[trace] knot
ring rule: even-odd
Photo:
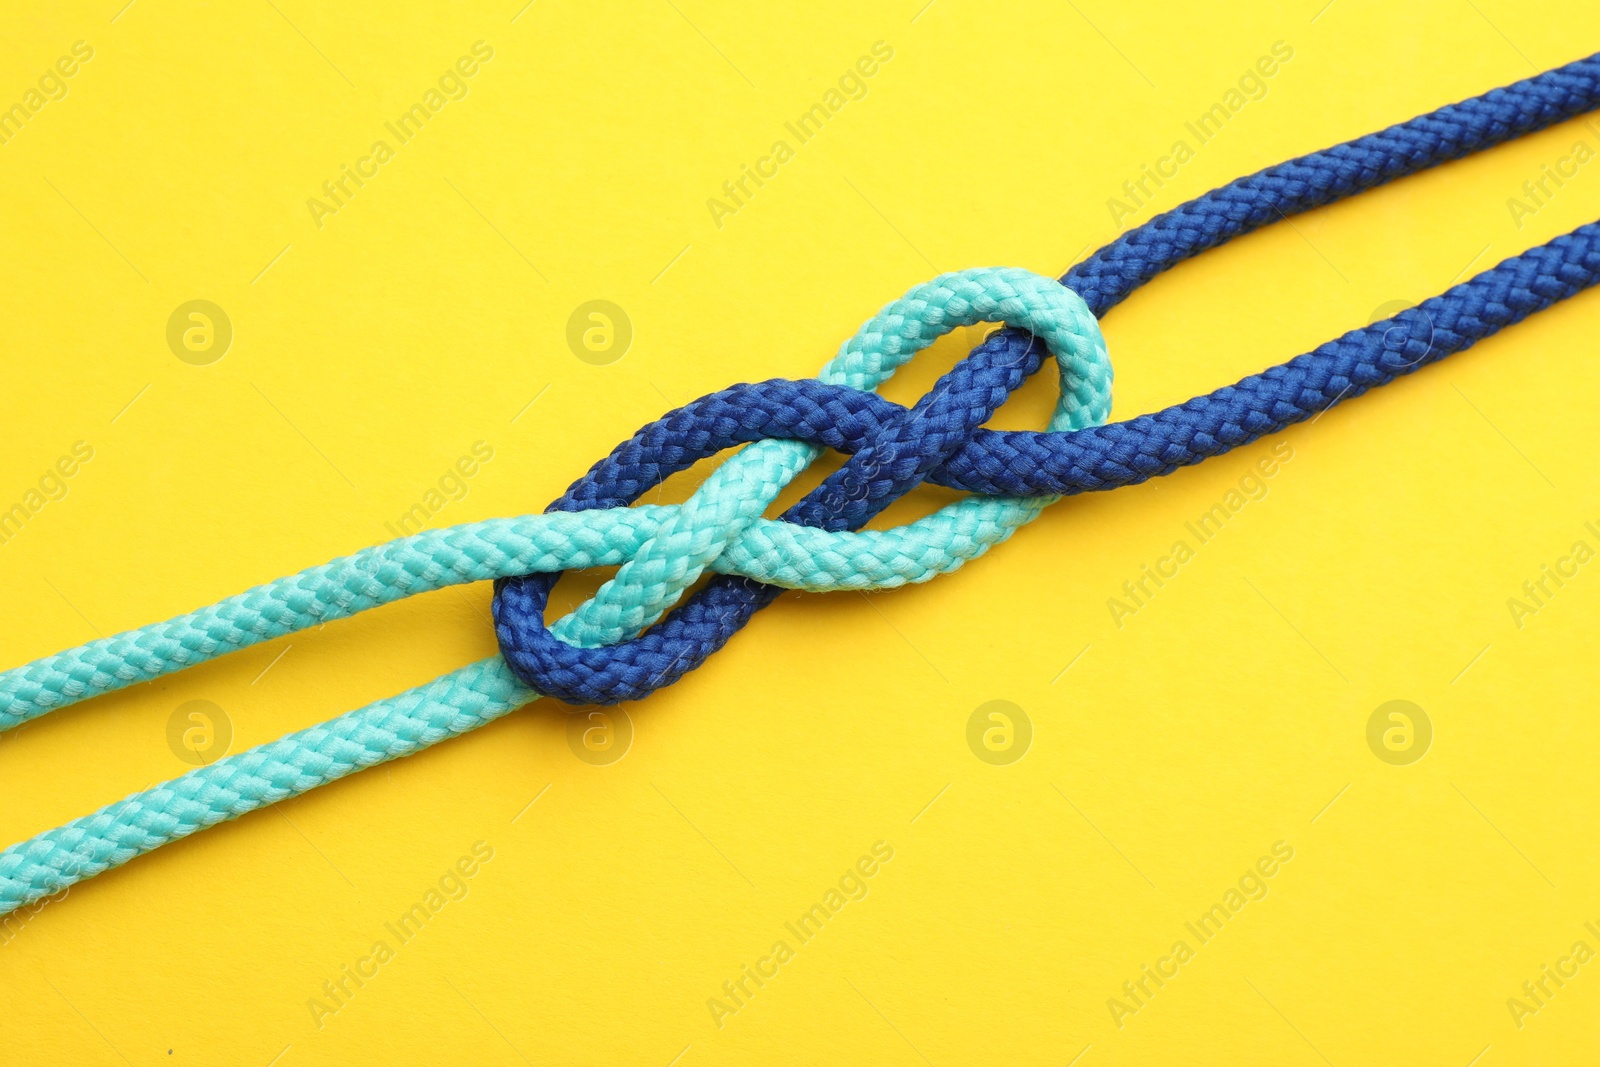
[[[815,589],[878,587],[928,579],[972,559],[1036,516],[1058,496],[969,496],[915,522],[887,531],[853,532],[960,452],[1016,388],[1051,354],[1059,367],[1060,395],[1048,429],[1058,433],[1103,424],[1110,413],[1112,371],[1099,325],[1083,300],[1056,280],[1008,267],[951,272],[914,288],[866,322],[810,384],[858,395],[870,393],[919,351],[956,327],[999,321],[1011,328],[993,333],[913,407],[879,419],[844,466],[776,521],[761,516],[787,485],[821,453],[826,427],[806,428],[807,421],[837,416],[840,404],[813,403],[803,391],[781,391],[787,409],[779,419],[800,440],[761,437],[759,423],[772,420],[770,406],[737,406],[748,387],[725,390],[671,413],[626,441],[546,510],[553,512],[627,507],[670,475],[724,446],[728,432],[707,433],[703,409],[716,406],[724,419],[755,421],[743,438],[754,442],[716,469],[686,502],[671,510],[591,599],[547,629],[543,616],[559,571],[498,580],[493,612],[502,653],[515,673],[538,692],[576,704],[611,704],[642,697],[696,667],[787,585]],[[675,610],[673,606],[708,568],[724,572]]]

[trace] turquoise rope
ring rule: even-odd
[[[0,675],[0,730],[51,710],[418,592],[501,576],[620,564],[620,572],[554,630],[566,641],[597,646],[631,637],[652,623],[707,569],[805,590],[883,588],[925,580],[977,557],[1059,498],[966,497],[919,521],[887,531],[831,532],[763,519],[762,512],[821,451],[802,442],[769,440],[749,445],[714,472],[684,504],[549,514],[471,524],[397,540],[251,590],[189,615],[94,642]],[[538,698],[497,655],[330,721],[213,763],[0,852],[0,916],[196,831],[477,728]],[[1059,365],[1062,393],[1048,428],[1060,431],[1104,424],[1110,410],[1111,367],[1099,326],[1080,298],[1054,280],[1018,269],[964,270],[916,287],[870,320],[819,375],[824,382],[871,390],[943,333],[982,321],[1002,321],[1043,338]]]
[[[620,565],[652,538],[679,505],[640,505],[636,507],[500,518],[430,531],[382,544],[235,595],[201,610],[55,654],[0,674],[0,731],[18,726],[54,709],[160,677],[219,656],[417,594],[456,585],[523,574]],[[715,571],[811,592],[893,588],[948,573],[1000,543],[1042,511],[1046,498],[965,498],[911,524],[883,531],[834,533],[760,518],[709,567]]]

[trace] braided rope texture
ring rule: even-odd
[[[496,519],[429,531],[367,549],[167,621],[95,641],[0,674],[0,729],[10,729],[57,708],[168,674],[250,646],[414,595],[450,586],[536,572],[622,565],[659,531],[677,505],[638,505],[626,508]],[[784,587],[815,592],[892,588],[946,574],[1000,542],[1043,510],[1039,500],[992,497],[985,509],[975,500],[962,500],[915,524],[884,531],[833,533],[760,518],[709,565],[712,570]],[[826,448],[833,434],[795,437]],[[872,431],[868,420],[855,438]]]
[[[1155,415],[1066,436],[1072,445],[1041,444],[1018,463],[1048,461],[1059,447],[1087,461],[1075,488],[1103,489],[1138,482],[1245,444],[1461,348],[1550,303],[1543,293],[1570,294],[1558,262],[1528,254],[1477,280],[1388,321],[1339,339],[1289,363]],[[1151,278],[1184,260],[1278,219],[1328,203],[1593,109],[1600,103],[1600,57],[1591,57],[1361,138],[1236,180],[1131,231],[1068,272],[1063,279],[1099,317]],[[543,614],[558,574],[534,574],[497,583],[494,613],[502,654],[526,684],[571,703],[611,704],[641,698],[698,666],[778,594],[774,587],[732,578],[717,578],[646,634],[599,648],[574,647],[544,625]],[[1040,365],[1025,334],[1012,330],[992,334],[910,411],[899,415],[816,490],[782,517],[793,524],[837,530],[858,528],[955,456],[1008,394]],[[676,467],[686,441],[669,431],[640,431],[551,506],[563,510],[627,505]],[[999,492],[1028,492],[1006,476],[1028,466],[990,468]],[[1553,251],[1585,268],[1582,238]],[[1442,320],[1446,332],[1429,347],[1429,316]],[[1384,350],[1389,332],[1404,340],[1403,353]],[[1542,293],[1521,287],[1541,281]]]
[[[875,571],[885,585],[925,579],[980,553],[1038,515],[1053,497],[1024,500],[971,496],[897,530],[859,534],[802,529],[798,539],[759,513],[822,449],[800,440],[761,440],[726,464],[683,505],[555,513],[426,533],[370,549],[156,626],[99,641],[0,675],[0,727],[18,724],[58,706],[426,589],[536,569],[622,564],[613,595],[589,602],[612,619],[568,616],[572,632],[610,640],[650,624],[652,609],[713,563],[746,567],[750,573],[812,589],[857,587]],[[0,853],[0,915],[196,831],[478,727],[541,696],[518,680],[497,656],[323,724],[214,763]],[[1079,297],[1052,280],[1016,268],[959,271],[918,286],[867,322],[822,373],[831,384],[853,395],[881,383],[917,352],[956,327],[999,318],[1042,338],[1060,365],[1061,395],[1049,426],[1056,432],[1104,422],[1110,410],[1111,366],[1098,323]],[[644,581],[623,582],[630,568],[646,570]]]
[[[1053,498],[967,497],[909,525],[885,531],[833,532],[764,519],[759,514],[796,473],[825,447],[837,407],[817,409],[817,421],[805,432],[777,434],[772,447],[748,449],[723,467],[686,504],[553,513],[427,532],[368,549],[157,625],[92,642],[0,675],[0,729],[13,727],[63,705],[162,675],[247,646],[445,585],[572,568],[621,565],[622,573],[564,624],[563,637],[602,642],[635,634],[706,567],[782,586],[817,591],[890,587],[924,581],[976,557],[1038,515]],[[842,396],[869,396],[858,385],[877,384],[944,332],[992,317],[1017,324],[1042,337],[1058,359],[1062,393],[1049,427],[1056,432],[1104,422],[1110,408],[1111,366],[1097,322],[1077,296],[1050,279],[1013,268],[963,271],[917,287],[867,323],[827,370]],[[626,581],[653,566],[654,579]]]
[[[869,320],[819,373],[818,381],[859,391],[875,388],[919,351],[956,327],[997,319],[1042,340],[1060,367],[1060,395],[1049,431],[1063,432],[1105,422],[1111,407],[1111,365],[1097,320],[1078,296],[1054,281],[1015,268],[971,270],[947,274],[914,288]],[[718,468],[594,597],[552,628],[551,641],[595,650],[636,635],[657,620],[705,570],[765,510],[792,479],[821,453],[818,447],[792,439],[758,440]],[[969,411],[944,411],[937,427],[953,444],[964,438]],[[997,408],[1011,390],[992,389],[991,403]],[[987,512],[989,502],[975,501],[973,506]],[[926,448],[926,434],[917,443]]]
[[[684,625],[693,634],[666,671],[647,663],[637,694],[671,682],[717,648],[785,583],[808,588],[851,588],[919,581],[961,563],[963,547],[894,542],[908,530],[849,534],[899,495],[925,479],[979,494],[1009,494],[1015,499],[965,500],[945,510],[981,551],[1035,514],[1041,498],[1136,483],[1256,439],[1444,356],[1600,281],[1600,228],[1591,225],[1510,260],[1390,320],[1353,331],[1279,367],[1158,413],[1115,424],[1045,434],[987,431],[980,424],[1045,357],[1029,334],[1012,328],[995,333],[910,410],[842,382],[768,382],[725,390],[671,413],[616,449],[543,516],[498,520],[408,538],[284,579],[179,619],[100,641],[0,675],[0,729],[50,710],[308,626],[441,585],[497,577],[497,632],[536,627],[560,648],[602,657],[574,680],[595,683],[595,699],[626,699],[640,643]],[[512,649],[423,686],[184,775],[0,852],[0,914],[58,891],[171,840],[485,724],[549,691],[514,674]],[[1072,269],[1063,280],[1099,316],[1161,270],[1260,226],[1600,107],[1600,58],[1592,57],[1383,131],[1240,179],[1142,225]],[[679,508],[621,507],[674,471],[729,446],[777,438],[847,452],[853,459],[779,522],[756,518],[703,567],[725,574],[634,640],[596,649],[567,645],[537,624],[556,568],[626,563],[667,530],[684,529]],[[666,602],[676,578],[661,576],[652,602]],[[535,657],[522,665],[536,677],[552,668]],[[1019,509],[983,513],[985,502]],[[562,697],[585,699],[583,685]]]
[[[455,671],[404,693],[190,772],[170,782],[143,791],[0,853],[0,915],[52,894],[167,843],[364,769],[417,751],[500,718],[538,696],[521,686],[498,656]]]

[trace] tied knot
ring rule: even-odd
[[[1059,366],[1060,396],[1047,430],[1065,432],[1103,424],[1110,412],[1112,371],[1100,325],[1082,299],[1058,281],[1016,268],[984,268],[945,274],[912,289],[865,323],[811,383],[832,395],[870,393],[917,353],[954,328],[985,322],[1005,323],[908,410],[875,397],[871,406],[815,402],[802,391],[785,391],[787,438],[761,432],[772,411],[739,402],[755,386],[726,389],[673,412],[620,445],[546,510],[553,512],[628,508],[645,492],[735,439],[752,442],[713,472],[683,505],[655,508],[660,522],[589,601],[548,627],[543,618],[559,571],[498,580],[493,611],[499,645],[512,671],[539,693],[577,704],[612,704],[643,697],[699,665],[784,587],[845,590],[925,580],[979,555],[1040,513],[1058,496],[968,496],[915,522],[886,531],[854,532],[898,498],[926,481],[971,442],[982,426],[1049,353]],[[817,440],[849,445],[855,452],[842,467],[777,520],[762,515],[790,482],[823,452]],[[673,607],[708,568],[721,572],[685,603]],[[866,417],[873,423],[842,434],[828,422]]]

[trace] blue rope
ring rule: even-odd
[[[1383,322],[1352,332],[1277,367],[1152,415],[1066,433],[998,435],[978,428],[1040,364],[1043,355],[1028,335],[1013,328],[996,332],[961,362],[909,411],[869,394],[848,394],[815,382],[772,382],[726,390],[667,415],[615,450],[547,510],[572,511],[629,505],[672,473],[733,444],[766,438],[797,438],[855,453],[845,465],[782,517],[788,522],[830,530],[855,530],[925,479],[997,495],[1066,494],[1133,484],[1248,443],[1454,352],[1596,282],[1593,226],[1586,226]],[[1243,177],[1143,224],[1069,270],[1062,279],[1099,317],[1153,277],[1186,259],[1287,216],[1313,209],[1600,107],[1600,56],[1593,56],[1377,132]],[[526,685],[574,704],[611,704],[643,697],[697,667],[781,591],[777,587],[721,575],[639,637],[598,648],[576,647],[551,634],[543,617],[559,572],[498,580],[493,607],[501,653]],[[815,417],[826,406],[873,419],[870,431],[849,435]]]

